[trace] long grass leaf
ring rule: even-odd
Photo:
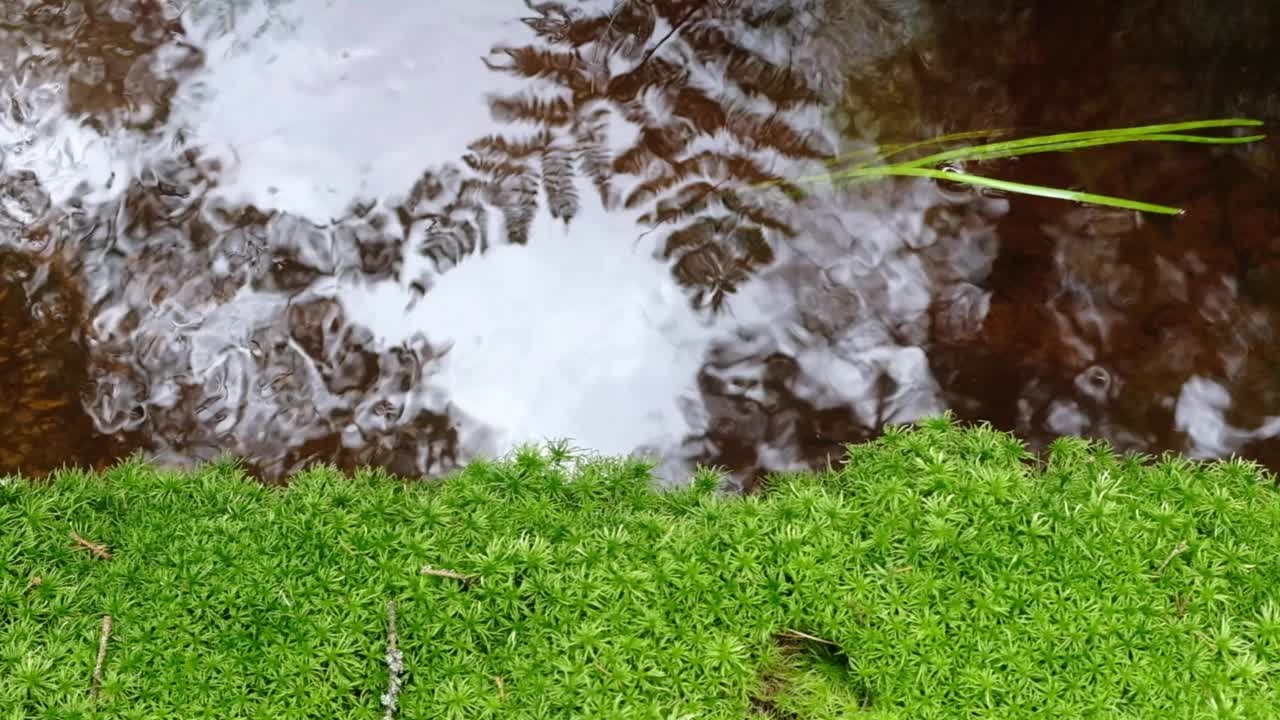
[[[1258,141],[1267,136],[1259,134],[1244,136],[1200,135],[1181,132],[1214,128],[1263,125],[1263,121],[1241,118],[1225,118],[1047,135],[959,148],[936,153],[912,160],[876,165],[860,164],[836,172],[768,182],[750,186],[757,189],[785,183],[838,182],[842,184],[863,182],[887,176],[915,176],[985,186],[1010,192],[1076,201],[1162,214],[1180,214],[1178,208],[1108,196],[996,179],[935,167],[948,163],[973,162],[1045,152],[1061,152],[1128,142],[1178,142],[1208,144],[1240,144]],[[915,143],[878,147],[882,160],[921,147],[962,139],[1003,134],[1001,130],[958,133]],[[873,149],[848,154],[841,159],[873,154]],[[828,167],[839,163],[841,158],[827,162]]]
[[[863,173],[858,173],[862,177],[903,176],[915,176],[989,187],[1010,192],[1067,200],[1170,215],[1181,214],[1182,210],[1177,208],[1108,196],[1016,182],[1007,181],[966,173],[895,165],[869,169]]]
[[[1175,142],[1209,144],[1241,144],[1255,142],[1264,139],[1265,135],[1236,136],[1222,137],[1170,133],[1139,136],[1108,137],[1056,143],[1009,149],[984,149],[984,146],[969,148],[970,154],[951,160],[955,162],[980,161],[1048,152],[1059,152],[1113,144],[1136,142]],[[928,158],[912,161],[906,161],[895,165],[910,167],[921,167],[939,164],[935,161],[925,162]]]
[[[881,145],[852,151],[833,158],[824,163],[830,167],[843,164],[856,159],[864,159],[877,158],[883,161],[897,155],[924,147],[979,138],[999,137],[1007,134],[1011,131],[1004,129],[958,132],[926,140],[913,142]]]
[[[911,161],[910,166],[923,167],[962,160],[974,153],[986,153],[1008,150],[1026,150],[1033,147],[1107,138],[1117,138],[1111,142],[1126,142],[1150,135],[1188,130],[1241,125],[1258,126],[1263,122],[1255,120],[1214,120],[1191,123],[1178,123],[1106,130],[1054,134],[955,149],[938,153]],[[1212,136],[1196,136],[1195,137],[1212,138]],[[1182,134],[1180,138],[1193,136]]]

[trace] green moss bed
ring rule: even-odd
[[[643,462],[576,455],[560,444],[526,449],[500,462],[478,462],[442,482],[411,482],[372,472],[350,476],[322,467],[299,474],[288,488],[259,486],[226,461],[185,473],[162,471],[134,460],[97,475],[69,470],[42,481],[0,480],[0,718],[735,718],[1280,718],[1280,501],[1273,477],[1244,461],[1209,463],[1124,456],[1101,444],[1063,438],[1038,462],[1014,438],[984,427],[961,428],[944,416],[849,449],[845,464],[826,473],[777,476],[757,495],[722,494],[716,473],[700,472],[687,490],[657,491]],[[395,647],[389,653],[391,608],[395,609]]]

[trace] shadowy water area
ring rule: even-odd
[[[824,466],[884,426],[944,411],[1012,431],[1036,448],[1062,433],[1107,439],[1122,449],[1203,457],[1243,455],[1280,471],[1280,103],[1280,5],[1264,0],[1217,5],[1189,0],[952,3],[917,0],[696,0],[434,3],[369,0],[11,0],[0,7],[0,472],[44,473],[62,464],[102,466],[137,450],[163,464],[190,465],[231,452],[258,476],[274,481],[317,461],[431,476],[524,442],[563,437],[598,452],[652,454],[671,480],[698,463],[723,465],[748,486],[768,471]],[[1169,217],[906,177],[849,185],[793,182],[846,153],[980,129],[1024,136],[1201,119],[1259,118],[1266,140],[1233,146],[1138,143],[994,160],[969,169],[1002,179],[1135,198],[1184,209]]]

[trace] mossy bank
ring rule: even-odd
[[[776,477],[758,496],[725,496],[712,473],[701,473],[686,491],[654,492],[646,465],[627,460],[571,457],[557,446],[526,450],[503,462],[478,463],[444,482],[409,483],[374,473],[348,477],[324,468],[302,473],[287,489],[260,487],[226,463],[182,475],[131,462],[97,476],[69,471],[45,481],[3,480],[0,491],[0,718],[670,718],[1120,718],[1275,717],[1280,701],[1280,501],[1272,477],[1244,462],[1201,463],[1121,457],[1102,445],[1062,439],[1040,464],[1009,436],[984,428],[960,429],[943,417],[850,449],[846,464],[830,473]],[[396,613],[395,661],[388,664],[389,608]]]

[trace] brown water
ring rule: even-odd
[[[1039,446],[1060,433],[1106,438],[1122,448],[1210,457],[1239,453],[1280,469],[1280,141],[1232,147],[1145,144],[999,161],[981,168],[987,175],[1178,205],[1187,213],[1173,219],[907,179],[809,191],[804,197],[740,191],[749,182],[815,173],[832,153],[974,129],[1010,128],[1027,135],[1225,116],[1280,121],[1280,7],[1268,0],[1234,2],[1229,13],[1199,1],[946,3],[915,0],[684,0],[541,3],[406,3],[395,0],[9,0],[0,9],[0,472],[42,473],[61,464],[103,465],[137,449],[163,463],[188,464],[231,452],[269,479],[319,460],[430,475],[526,441],[559,436],[600,451],[655,453],[673,477],[694,462],[723,464],[748,481],[766,471],[822,465],[882,426],[951,408],[964,420],[987,420]]]

